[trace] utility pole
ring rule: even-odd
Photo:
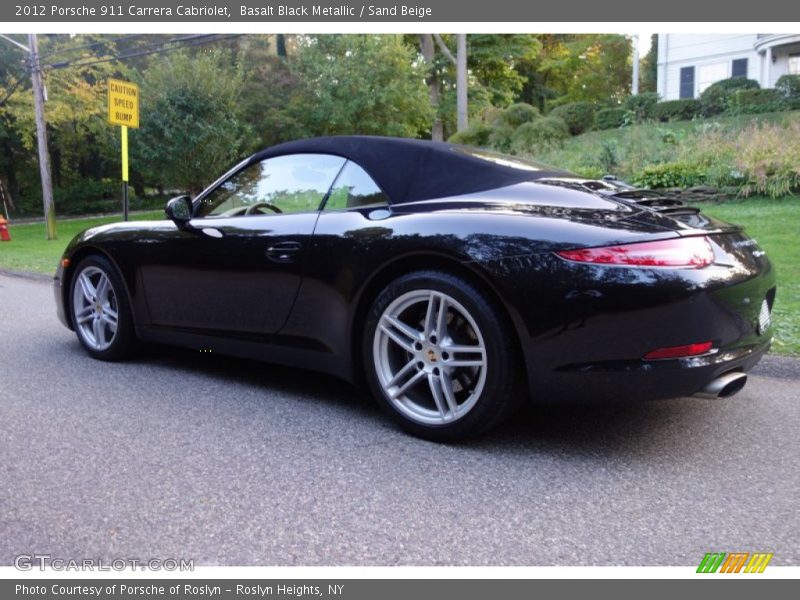
[[[468,106],[467,73],[467,38],[466,34],[457,34],[457,63],[456,67],[457,77],[457,126],[459,132],[468,128]]]
[[[433,34],[436,42],[442,52],[446,57],[456,68],[457,124],[457,131],[462,131],[468,127],[468,99],[467,46],[467,38],[466,34],[457,34],[457,51],[455,57],[449,49],[439,34]]]
[[[52,182],[44,110],[44,88],[41,73],[41,66],[39,60],[38,43],[36,34],[28,34],[35,110],[35,117],[37,129],[37,140],[43,199],[44,215],[46,224],[47,240],[57,240],[55,213],[53,198]]]
[[[633,95],[637,95],[639,90],[639,35],[635,33],[632,37],[633,45],[632,77],[631,94]]]

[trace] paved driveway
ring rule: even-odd
[[[64,558],[194,558],[197,564],[284,564],[694,565],[709,551],[774,551],[773,564],[800,564],[798,497],[800,486],[800,368],[795,360],[767,358],[743,392],[729,401],[687,399],[616,407],[533,409],[478,441],[460,445],[436,445],[397,432],[369,402],[344,383],[312,373],[163,347],[128,363],[105,364],[86,357],[74,336],[55,319],[51,288],[45,283],[0,275],[0,564],[10,564],[16,554],[38,552]]]

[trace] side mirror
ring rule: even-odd
[[[187,229],[192,216],[193,209],[191,199],[185,195],[171,198],[167,203],[165,207],[165,214],[170,219],[181,229]]]

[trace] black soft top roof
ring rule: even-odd
[[[335,136],[305,139],[280,144],[261,151],[252,157],[251,162],[275,156],[298,153],[320,153],[338,155],[353,161],[363,167],[388,196],[392,203],[403,203],[473,193],[544,178],[570,176],[569,172],[470,147],[438,142],[400,138],[367,136]]]

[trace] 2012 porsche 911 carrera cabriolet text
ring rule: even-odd
[[[92,357],[105,360],[123,359],[138,340],[172,344],[322,371],[365,386],[406,431],[431,439],[455,439],[485,431],[526,402],[648,400],[693,395],[726,397],[742,389],[748,372],[768,349],[771,338],[770,314],[776,293],[774,272],[764,252],[736,226],[721,222],[662,194],[633,188],[615,180],[587,180],[565,171],[469,147],[413,140],[354,136],[310,139],[281,144],[258,153],[234,167],[195,198],[177,197],[166,203],[166,220],[118,223],[91,228],[70,241],[54,279],[58,315]]]

